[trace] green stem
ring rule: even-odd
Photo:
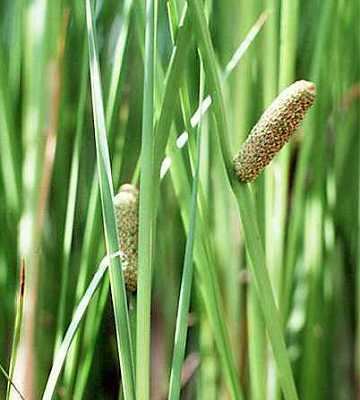
[[[190,305],[191,293],[193,274],[193,252],[195,237],[197,210],[197,200],[200,163],[201,135],[201,130],[199,127],[197,134],[197,154],[195,171],[195,175],[193,180],[191,204],[190,223],[188,236],[186,246],[183,272],[179,300],[174,343],[173,360],[171,370],[169,393],[168,400],[179,400],[181,387],[181,372],[184,358],[188,325],[188,317]],[[200,103],[203,93],[203,76],[201,73],[200,82]]]
[[[159,190],[154,185],[154,117],[155,113],[154,106],[154,53],[156,49],[156,26],[157,2],[152,0],[146,0],[146,9],[145,49],[144,58],[144,90],[142,132],[139,209],[138,270],[137,314],[136,355],[136,398],[140,400],[148,400],[150,395],[150,333],[151,311],[152,265],[153,259],[155,207],[154,203],[153,192]]]

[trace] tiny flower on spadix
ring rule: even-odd
[[[301,80],[294,83],[284,90],[280,94],[266,110],[251,131],[247,139],[241,147],[240,152],[235,157],[233,161],[234,172],[240,181],[245,182],[253,181],[271,161],[295,132],[304,118],[305,114],[314,102],[316,93],[316,88],[314,84],[305,80]]]
[[[125,184],[120,187],[118,194],[115,197],[114,202],[119,242],[121,254],[121,260],[124,279],[126,287],[129,291],[136,291],[137,285],[138,240],[138,189],[134,186],[129,184]]]

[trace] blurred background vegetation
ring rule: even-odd
[[[264,109],[281,90],[297,79],[309,79],[317,84],[317,101],[297,135],[253,185],[268,269],[281,315],[288,351],[300,399],[350,400],[360,395],[360,75],[360,6],[357,0],[253,0],[205,0],[203,6],[216,55],[212,61],[220,72],[231,146],[234,155]],[[85,2],[68,0],[0,0],[0,362],[27,400],[41,398],[55,354],[76,307],[106,251],[98,185],[89,71]],[[230,353],[243,399],[282,399],[264,322],[252,285],[236,204],[225,180],[216,132],[218,128],[211,105],[201,127],[200,181],[206,206],[202,220],[197,220],[197,229],[205,233],[208,268],[217,289],[215,294],[203,283],[195,266],[185,359],[182,399],[224,399],[232,397],[226,376],[228,372],[222,362],[222,352]],[[197,130],[188,121],[199,105],[199,85],[206,97],[212,84],[200,64],[193,19],[190,24],[189,49],[181,71],[181,107],[176,90],[171,107],[174,117],[166,153],[174,161],[161,181],[154,254],[151,325],[151,399],[167,398],[173,348],[176,318],[189,221],[191,184],[198,159],[196,147]],[[137,0],[99,0],[93,5],[114,190],[124,183],[137,182],[143,113],[145,2]],[[122,393],[112,304],[107,275],[90,305],[65,362],[64,371],[57,386],[56,399],[115,399]],[[185,0],[158,1],[155,59],[155,123],[159,116],[164,83]],[[210,295],[218,299],[222,328],[214,326],[206,302]],[[21,264],[25,267],[25,294],[22,305],[19,298]],[[186,130],[189,134],[188,144],[177,146],[174,138]],[[0,375],[0,398],[5,398],[7,390],[6,375]],[[226,351],[219,346],[217,327],[226,339]],[[197,257],[198,233],[194,240],[195,265],[205,261]],[[12,389],[13,399],[21,397]]]

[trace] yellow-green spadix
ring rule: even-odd
[[[316,88],[314,84],[305,80],[301,80],[294,83],[284,90],[280,94],[266,110],[251,131],[247,139],[241,147],[240,151],[233,161],[234,172],[240,181],[245,182],[253,181],[270,162],[290,138],[299,126],[308,110],[314,102],[316,93]]]
[[[125,184],[120,187],[118,194],[115,197],[114,202],[121,255],[121,261],[126,288],[131,291],[135,291],[137,287],[137,283],[138,241],[138,189],[134,186],[129,184]]]

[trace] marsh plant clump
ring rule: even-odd
[[[360,398],[360,136],[359,101],[360,63],[357,7],[354,1],[231,0],[225,1],[197,0],[66,0],[0,0],[0,400],[62,399],[187,400],[335,400]],[[286,145],[301,129],[301,140]]]
[[[239,180],[243,182],[249,182],[254,180],[288,141],[296,131],[303,120],[306,113],[315,101],[316,91],[315,84],[304,80],[301,80],[294,83],[284,90],[279,95],[265,111],[257,123],[251,131],[246,141],[241,147],[239,154],[234,159],[234,171]]]

